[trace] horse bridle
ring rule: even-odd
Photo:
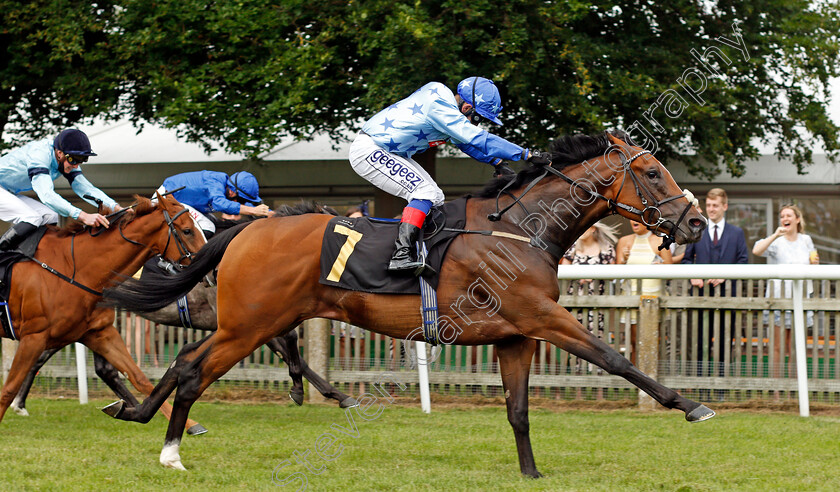
[[[186,244],[177,228],[175,226],[174,221],[183,214],[189,211],[185,208],[184,208],[173,216],[171,216],[167,210],[162,211],[169,229],[166,244],[161,252],[162,256],[165,253],[173,237],[175,238],[175,242],[179,253],[181,255],[175,264],[176,266],[183,267],[182,260],[192,260],[193,255],[186,246]]]
[[[647,150],[643,150],[625,159],[623,151],[621,154],[623,173],[621,184],[618,191],[615,195],[616,199],[620,196],[629,174],[634,185],[636,193],[644,207],[643,209],[622,203],[613,198],[609,198],[596,191],[582,187],[574,180],[550,165],[543,167],[545,171],[528,185],[519,197],[515,197],[514,202],[503,209],[498,211],[498,196],[497,200],[497,212],[489,215],[488,219],[492,221],[499,221],[502,215],[516,204],[540,181],[550,173],[564,180],[573,186],[577,186],[596,198],[606,201],[611,214],[617,213],[617,209],[621,209],[640,218],[642,223],[651,231],[664,239],[659,249],[667,248],[676,241],[675,234],[690,209],[695,205],[693,197],[686,189],[681,194],[657,200],[655,196],[641,181],[631,167],[632,163],[638,158],[651,152]],[[677,221],[673,222],[662,218],[661,206],[677,199],[690,196],[689,202]],[[673,225],[667,233],[659,230],[662,225],[669,222]],[[500,196],[513,182],[513,178],[500,192]]]
[[[174,225],[174,221],[181,215],[187,211],[186,207],[179,212],[174,217],[169,214],[167,210],[163,211],[165,220],[169,229],[166,246],[163,248],[162,255],[167,250],[172,237],[175,237],[179,252],[181,256],[176,263],[169,262],[177,267],[183,267],[181,261],[185,259],[191,259],[193,255],[189,252],[179,232]],[[75,280],[76,267],[74,247],[75,238],[77,234],[73,234],[71,238],[71,258],[73,266],[73,271],[70,277],[56,270],[47,264],[30,255],[23,255],[28,259],[38,264],[44,269],[65,281],[85,291],[97,296],[102,296],[102,292],[93,289]],[[119,229],[121,237],[128,242],[145,248],[147,245],[131,239],[125,236],[123,229],[123,223],[120,222]],[[123,215],[130,209],[137,205],[136,204],[119,211],[109,214],[107,218],[118,218]],[[89,228],[89,234],[94,237],[102,233],[105,229],[104,227],[95,232],[93,228]]]
[[[616,208],[620,208],[639,217],[644,225],[650,230],[664,239],[658,250],[667,248],[676,241],[675,234],[690,209],[695,205],[693,197],[688,190],[683,190],[683,194],[675,195],[658,201],[651,190],[647,188],[630,166],[635,159],[652,152],[646,150],[642,150],[633,155],[628,159],[624,157],[624,153],[620,153],[624,171],[619,189],[615,196],[619,197],[624,186],[628,172],[635,188],[636,193],[644,207],[643,210],[606,198],[596,192],[595,196],[607,200],[610,213],[616,213]],[[659,207],[669,202],[683,197],[687,198],[689,202],[676,222],[669,221],[662,218],[662,213]],[[673,225],[667,233],[657,230],[664,224],[669,222]],[[647,195],[653,203],[650,205],[645,195]],[[650,221],[647,215],[650,210]],[[549,171],[555,171],[552,167]]]
[[[184,240],[181,235],[180,231],[175,227],[175,220],[183,214],[189,211],[184,208],[173,216],[169,214],[168,210],[163,210],[164,219],[168,228],[167,242],[161,252],[162,256],[166,252],[173,237],[174,237],[180,256],[176,262],[169,262],[180,267],[184,266],[181,262],[186,259],[191,260],[193,255],[188,249]],[[130,209],[136,206],[136,204],[105,216],[109,221],[122,216]],[[123,229],[123,222],[120,222],[119,229],[120,234],[123,239],[128,242],[135,245],[146,247],[147,245],[131,239],[125,236]],[[106,228],[100,228],[97,232],[90,228],[90,236],[98,236]]]

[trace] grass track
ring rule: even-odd
[[[710,421],[694,425],[686,422],[679,411],[642,414],[634,410],[598,411],[531,409],[531,429],[537,465],[546,478],[535,480],[520,477],[513,436],[503,407],[437,408],[428,417],[412,406],[387,406],[376,420],[366,421],[353,414],[360,437],[352,438],[332,430],[344,447],[338,457],[329,464],[314,456],[316,440],[335,423],[347,427],[346,414],[335,406],[268,404],[197,403],[190,415],[211,430],[207,435],[185,438],[180,452],[188,473],[163,469],[157,462],[167,422],[158,415],[147,425],[114,421],[97,410],[107,402],[102,400],[83,406],[71,400],[33,399],[29,404],[30,418],[7,414],[1,425],[0,490],[297,490],[298,480],[282,488],[272,482],[272,470],[285,459],[293,463],[278,473],[280,479],[299,471],[308,477],[308,490],[672,490],[676,491],[751,490],[840,490],[840,419],[833,417],[800,418],[792,414],[771,413],[723,412]],[[293,452],[308,450],[314,466],[326,465],[318,476],[294,461]]]

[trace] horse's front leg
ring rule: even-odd
[[[527,476],[536,478],[541,476],[536,467],[529,434],[528,407],[528,385],[531,363],[537,342],[530,339],[519,338],[509,342],[496,344],[507,409],[508,419],[513,429],[518,453],[521,473]]]
[[[539,312],[546,313],[531,327],[521,327],[526,336],[536,339],[543,339],[573,354],[597,365],[610,373],[624,378],[652,397],[663,406],[670,409],[676,408],[685,412],[687,420],[693,422],[706,420],[714,416],[714,412],[704,405],[686,398],[643,373],[620,354],[592,334],[573,316],[565,308],[548,299]]]
[[[94,350],[93,355],[95,372],[118,397],[127,402],[133,407],[138,405],[139,403],[134,396],[128,389],[119,377],[119,373],[114,366]]]
[[[35,377],[40,370],[53,355],[58,352],[61,348],[47,349],[40,355],[38,359],[29,371],[23,381],[20,389],[11,404],[11,407],[15,413],[21,416],[30,416],[25,407],[27,396],[34,382]]]
[[[36,362],[39,356],[44,352],[46,345],[46,335],[42,332],[23,337],[15,353],[13,361],[6,379],[3,384],[2,390],[0,393],[0,420],[1,422],[5,413],[20,389],[22,384],[30,369]]]
[[[103,329],[95,331],[88,331],[81,340],[81,342],[110,362],[117,370],[126,375],[133,386],[149,397],[155,388],[133,360],[115,327],[111,325]],[[197,435],[207,432],[205,428],[191,419],[188,423],[189,429],[188,434]],[[165,402],[160,406],[160,410],[167,419],[171,418],[172,406]]]

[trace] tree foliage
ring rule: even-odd
[[[37,0],[27,2],[0,0],[0,54],[0,129],[9,142],[0,144],[0,149],[34,139],[54,134],[59,128],[77,123],[84,118],[110,112],[117,102],[122,90],[120,83],[120,68],[114,65],[108,28],[116,10],[112,1],[99,1],[95,5],[59,0]]]
[[[712,176],[722,168],[738,176],[745,159],[757,157],[757,141],[774,142],[778,154],[803,168],[818,144],[830,151],[838,151],[838,127],[826,116],[827,83],[838,74],[840,15],[836,3],[795,0],[718,1],[680,0],[659,3],[652,0],[589,1],[391,0],[308,0],[213,2],[190,0],[116,0],[120,8],[90,7],[84,12],[105,12],[107,30],[85,32],[85,48],[70,52],[99,72],[87,92],[70,88],[66,79],[45,82],[45,95],[79,95],[78,110],[88,115],[122,95],[106,112],[178,128],[184,136],[212,148],[217,142],[227,150],[256,157],[289,136],[304,138],[320,131],[336,136],[432,79],[454,86],[464,77],[478,74],[495,80],[503,93],[505,127],[493,131],[527,146],[543,146],[560,134],[632,127],[637,140],[654,136],[661,159],[690,154],[687,160],[695,173]],[[21,54],[16,70],[26,74],[25,60],[49,59],[64,43],[52,43]],[[107,33],[106,48],[95,43],[94,32]]]

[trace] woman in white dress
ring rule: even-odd
[[[819,264],[819,257],[810,236],[803,233],[805,226],[801,210],[795,205],[783,205],[779,213],[779,226],[772,235],[756,242],[752,251],[755,256],[767,257],[767,264]],[[782,319],[780,311],[774,311],[774,341],[773,348],[775,360],[774,377],[780,377],[783,362],[780,358],[781,354]],[[789,279],[783,282],[778,279],[768,281],[766,293],[766,297],[785,298],[792,298],[792,283]],[[784,324],[785,356],[790,356],[791,328],[791,312],[786,310]],[[814,292],[810,280],[807,284],[807,292],[809,296]],[[813,325],[813,312],[808,312],[808,324]],[[782,294],[782,285],[784,285],[784,294]]]

